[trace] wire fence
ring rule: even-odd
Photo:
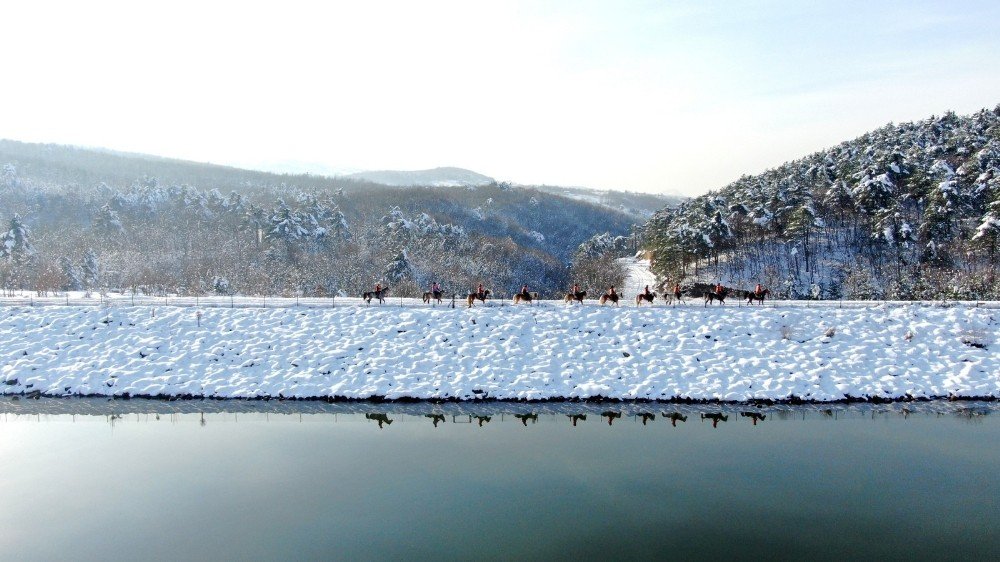
[[[264,296],[160,296],[116,294],[95,294],[89,297],[80,295],[56,295],[46,296],[20,295],[0,297],[0,307],[41,307],[64,306],[89,307],[117,307],[124,306],[147,307],[160,306],[202,308],[233,308],[256,309],[279,308],[333,309],[341,307],[377,308],[382,307],[423,308],[468,308],[467,295],[447,295],[439,302],[434,299],[426,302],[419,298],[386,296],[383,302],[373,299],[369,302],[359,297],[286,297]],[[613,308],[636,307],[666,310],[691,307],[726,308],[782,308],[867,309],[910,306],[965,307],[1000,310],[1000,301],[955,301],[951,300],[909,301],[799,300],[786,300],[768,299],[762,304],[747,304],[746,299],[731,297],[723,304],[706,304],[703,299],[695,297],[685,298],[679,302],[669,302],[660,297],[649,303],[635,304],[635,295],[620,294],[619,304],[599,304],[598,299],[588,299],[581,303],[568,303],[561,299],[551,300],[536,299],[516,306],[553,307],[606,307]],[[493,294],[484,301],[475,300],[474,307],[498,307],[515,306],[511,295]]]

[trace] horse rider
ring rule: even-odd
[[[755,295],[760,296],[763,292],[763,286],[759,283],[757,283],[755,288],[754,291]]]
[[[716,295],[722,295],[724,291],[724,289],[720,282],[715,286],[715,291]]]
[[[441,291],[440,285],[436,282],[434,282],[431,288],[431,292],[434,293],[440,293]]]
[[[527,295],[529,294],[528,287],[526,284],[524,284],[521,289],[520,293],[523,295]]]
[[[479,283],[477,289],[476,294],[480,296],[481,299],[485,293],[484,287],[482,283]]]
[[[380,283],[376,283],[374,292],[375,292],[376,295],[380,295],[382,291],[382,287]]]
[[[572,290],[573,295],[575,295],[579,293],[580,292],[580,288],[578,284],[574,283]]]
[[[644,291],[644,295],[648,296],[647,297],[651,296],[649,285],[646,285]]]
[[[617,296],[617,294],[614,286],[610,286],[607,292],[607,295],[610,296]]]
[[[679,283],[675,283],[674,287],[673,288],[673,293],[676,298],[680,298],[681,294],[681,288]]]

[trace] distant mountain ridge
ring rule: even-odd
[[[388,170],[376,171],[363,171],[340,176],[349,179],[357,179],[385,185],[399,187],[414,186],[457,187],[486,185],[494,182],[494,179],[470,170],[456,167],[438,167],[433,169],[409,171]]]
[[[417,294],[431,282],[439,282],[448,290],[460,293],[485,281],[501,294],[526,284],[544,294],[556,294],[568,285],[570,265],[580,245],[596,235],[625,236],[641,218],[616,208],[529,187],[494,181],[480,185],[403,187],[385,185],[361,178],[277,174],[203,163],[75,147],[0,140],[0,289],[37,291],[122,288],[143,292],[278,294],[356,294],[380,281],[392,284],[395,294]],[[482,181],[483,175],[450,171],[446,179]]]

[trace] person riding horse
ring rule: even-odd
[[[479,297],[481,301],[482,300],[482,296],[485,294],[485,290],[483,284],[479,283],[477,288],[476,293]]]

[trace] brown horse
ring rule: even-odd
[[[377,300],[379,304],[383,304],[385,300],[385,297],[388,293],[388,286],[378,291],[364,292],[362,293],[362,297],[366,304],[370,304],[373,299]]]
[[[603,306],[607,302],[611,302],[617,306],[620,298],[620,296],[617,292],[613,294],[602,294],[599,300],[599,304]]]
[[[523,301],[529,304],[535,299],[537,298],[537,293],[524,292],[520,292],[514,295],[514,304],[518,304]]]
[[[479,300],[485,304],[485,300],[491,294],[490,290],[485,290],[481,293],[477,292],[473,293],[469,293],[467,297],[467,301],[468,307],[472,307],[475,300]]]
[[[637,294],[635,300],[636,306],[640,306],[643,301],[653,304],[656,297],[657,293],[653,292],[649,294],[642,293]]]
[[[770,291],[767,289],[765,289],[759,293],[751,291],[746,291],[747,301],[748,305],[752,304],[756,300],[758,304],[763,305],[764,299],[770,295]]]
[[[431,292],[424,292],[422,297],[423,303],[430,303],[433,298],[438,304],[442,304],[443,291],[433,291]]]
[[[580,291],[576,292],[571,292],[566,294],[564,299],[566,303],[570,303],[574,301],[582,304],[587,294],[587,291]]]
[[[705,306],[706,306],[718,299],[719,303],[724,305],[724,301],[728,294],[728,290],[724,288],[721,293],[717,293],[713,291],[706,291],[704,294]]]

